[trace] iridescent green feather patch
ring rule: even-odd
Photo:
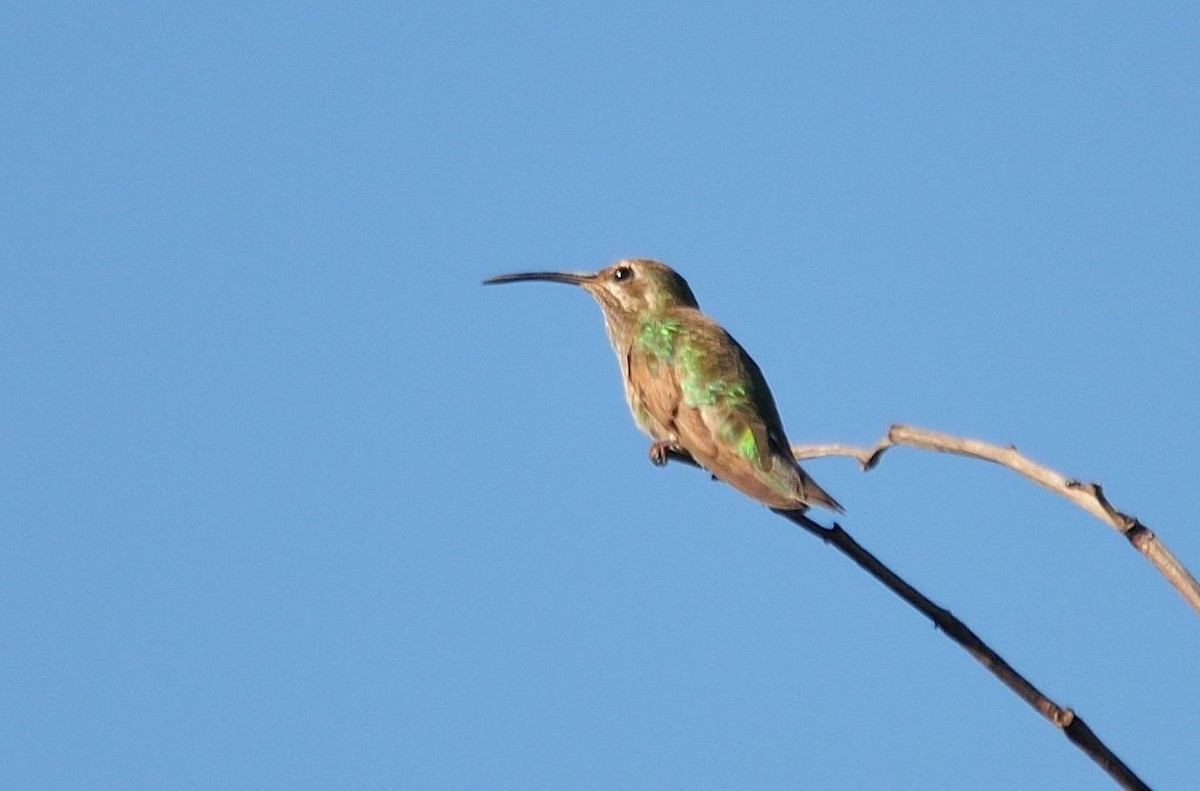
[[[675,349],[676,337],[682,328],[682,323],[673,319],[650,319],[643,324],[637,338],[637,343],[659,359],[669,359],[673,356]]]
[[[748,460],[754,461],[758,459],[758,448],[754,433],[751,428],[747,427],[744,430],[738,440],[737,445],[738,453]]]

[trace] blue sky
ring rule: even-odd
[[[18,2],[0,10],[0,426],[1,786],[8,788],[1107,788],[1107,777],[964,653],[837,553],[694,469],[653,469],[626,409],[597,309],[581,291],[535,283],[482,289],[482,277],[525,269],[591,270],[633,254],[667,260],[766,370],[793,441],[871,442],[896,421],[1010,443],[1070,475],[1102,482],[1113,501],[1151,526],[1193,571],[1200,567],[1193,495],[1200,430],[1200,58],[1200,11],[1191,3],[839,4],[258,4],[236,8]],[[1053,698],[1072,707],[1155,788],[1200,787],[1200,620],[1112,530],[1003,469],[902,449],[866,476],[845,459],[810,462],[809,471],[848,508],[844,525],[866,546],[967,623]]]

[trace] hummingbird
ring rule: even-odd
[[[607,334],[618,360],[627,403],[638,428],[652,438],[648,456],[655,466],[665,465],[672,456],[693,462],[744,494],[778,511],[801,512],[816,504],[840,513],[844,509],[801,468],[792,454],[774,398],[758,365],[729,333],[702,312],[687,281],[664,263],[647,258],[623,259],[593,273],[540,271],[505,274],[486,279],[485,285],[537,280],[577,285],[591,295],[601,308]]]

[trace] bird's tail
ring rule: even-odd
[[[800,469],[801,490],[800,496],[807,504],[818,505],[839,513],[844,513],[844,509],[839,502],[825,491],[804,471]]]

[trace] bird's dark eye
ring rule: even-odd
[[[633,276],[633,271],[631,267],[627,266],[618,266],[613,273],[613,280],[620,281],[627,280]]]

